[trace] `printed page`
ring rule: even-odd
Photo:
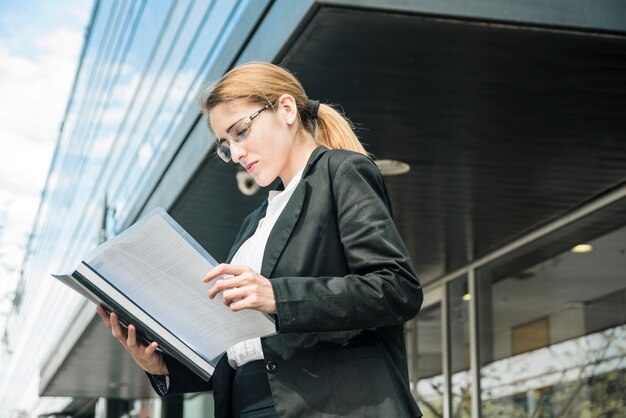
[[[208,296],[209,284],[203,283],[202,278],[216,263],[211,257],[197,250],[195,241],[189,242],[192,238],[178,232],[172,219],[166,220],[169,215],[157,212],[96,249],[86,261],[89,265],[165,327],[210,362],[216,361],[219,355],[237,342],[274,333],[275,325],[269,317],[257,311],[246,310],[235,313],[225,306],[220,295],[211,301]]]

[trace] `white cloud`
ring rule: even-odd
[[[5,131],[18,133],[28,138],[48,143],[54,143],[64,111],[77,63],[77,55],[82,37],[80,32],[58,29],[53,32],[35,40],[35,59],[29,59],[20,53],[10,49],[0,39],[0,91],[11,100],[3,100],[0,104],[0,120]]]
[[[4,224],[0,234],[0,300],[15,288],[27,241],[30,234],[50,165],[78,62],[78,58],[91,4],[76,1],[72,4],[55,3],[48,11],[42,3],[34,15],[30,5],[16,3],[3,5],[0,21],[0,89],[2,96],[0,103],[0,215],[0,219]],[[0,332],[5,324],[0,316]]]
[[[2,141],[0,157],[0,186],[4,199],[14,199],[39,193],[47,175],[53,148],[53,141],[43,141],[37,138],[21,135],[15,130],[8,130],[5,126],[0,126],[0,137]]]

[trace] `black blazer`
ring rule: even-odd
[[[318,147],[312,153],[298,185],[270,234],[264,254],[261,274],[271,280],[277,304],[277,334],[261,339],[276,411],[279,416],[309,417],[417,417],[421,414],[409,390],[403,323],[416,315],[423,301],[423,293],[405,246],[393,222],[388,195],[381,175],[375,164],[365,156],[352,152]],[[171,358],[166,359],[170,375],[169,394],[214,389],[216,416],[230,416],[230,384],[234,374],[224,355],[210,381],[206,383]],[[232,259],[237,250],[255,231],[259,221],[265,214],[267,202],[246,218],[228,258]]]

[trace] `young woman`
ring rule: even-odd
[[[220,294],[231,310],[253,309],[275,315],[277,334],[236,344],[222,358],[208,383],[174,360],[155,351],[157,343],[141,346],[131,325],[125,334],[116,316],[97,309],[107,325],[149,376],[158,394],[213,390],[216,416],[370,417],[413,417],[422,416],[409,390],[403,323],[416,315],[424,298],[407,250],[393,222],[387,193],[381,174],[358,140],[347,120],[331,107],[309,99],[294,75],[276,65],[254,62],[232,69],[202,95],[201,102],[217,140],[216,151],[223,160],[242,165],[260,186],[267,186],[279,177],[283,187],[271,192],[267,201],[245,219],[227,261],[208,272],[203,281],[215,283],[207,292],[212,299]]]

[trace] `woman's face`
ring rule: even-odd
[[[300,171],[300,167],[293,171],[294,160],[292,156],[295,133],[293,109],[289,107],[285,108],[279,104],[276,110],[269,108],[257,115],[248,126],[249,131],[247,137],[239,143],[229,140],[229,129],[236,123],[260,110],[264,106],[244,101],[234,101],[220,104],[211,109],[209,117],[211,126],[217,137],[225,139],[229,142],[233,162],[239,164],[246,169],[260,186],[265,187],[272,183],[277,177],[281,177],[284,184],[288,183],[296,172]]]

